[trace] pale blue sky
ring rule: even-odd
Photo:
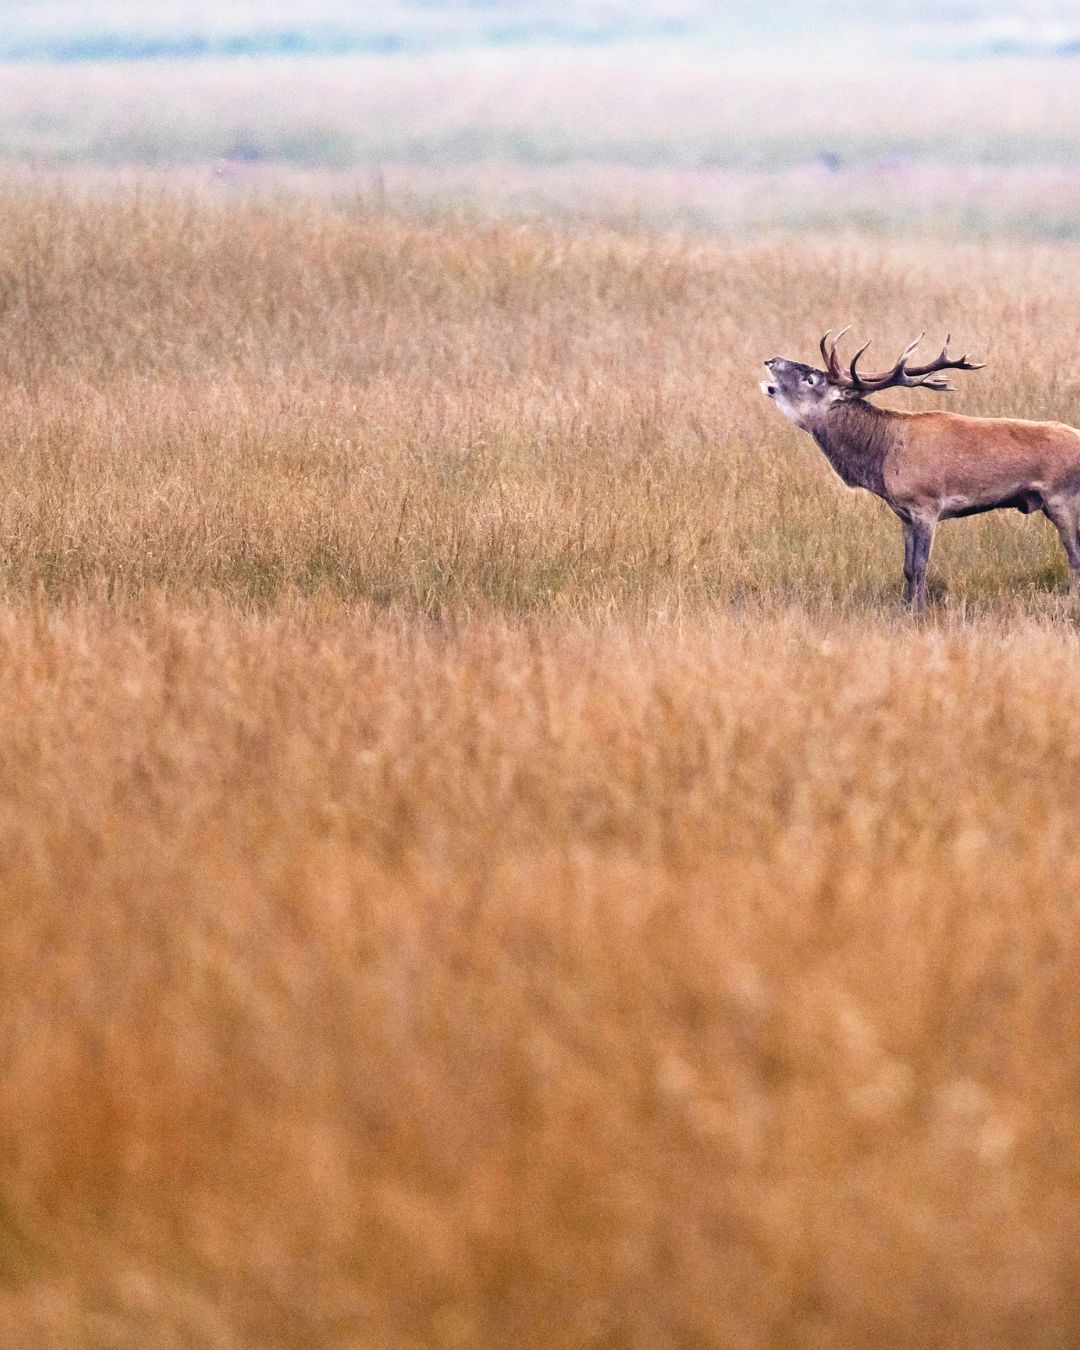
[[[709,3],[704,0],[441,0],[260,0],[191,0],[185,3],[138,4],[123,0],[0,0],[0,56],[104,57],[161,54],[197,55],[201,52],[273,51],[275,42],[293,41],[297,48],[390,50],[494,43],[611,41],[708,42],[722,49],[784,54],[793,50],[818,53],[875,48],[921,55],[1069,54],[1080,47],[1080,4],[1075,0],[954,0],[948,6],[917,0],[901,5],[883,0],[804,0],[798,4],[772,6],[746,0]]]

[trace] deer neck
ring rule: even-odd
[[[897,414],[876,407],[861,399],[832,404],[806,426],[840,478],[850,487],[862,487],[880,496],[885,496],[884,467],[886,456],[895,443]]]

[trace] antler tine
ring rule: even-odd
[[[926,336],[925,328],[920,334],[904,351],[900,359],[903,361],[916,350]]]
[[[978,370],[985,367],[985,363],[973,363],[966,353],[957,360],[950,359],[948,355],[948,349],[951,338],[949,334],[940,354],[935,360],[924,366],[918,367],[906,367],[906,373],[911,376],[918,377],[944,369]]]
[[[822,338],[819,345],[830,379],[836,381],[843,379],[837,355],[837,347],[840,340],[850,329],[851,325],[847,325],[833,337],[832,330],[828,330]],[[826,350],[826,344],[831,336],[832,340],[829,350]]]
[[[855,354],[849,366],[849,376],[852,387],[857,389],[861,387],[861,383],[860,378],[857,372],[857,364],[859,360],[871,344],[872,340],[868,340]]]
[[[906,374],[906,362],[909,356],[911,356],[926,336],[926,330],[923,330],[921,334],[904,349],[900,356],[894,369],[898,371],[904,371]]]
[[[985,368],[986,363],[982,363],[972,362],[968,354],[965,354],[955,361],[949,360],[947,364],[949,368],[968,370],[977,370]]]
[[[848,324],[838,331],[833,339],[831,346],[834,352],[839,342],[846,334],[850,330],[852,325]]]
[[[875,375],[859,376],[854,367],[865,348],[856,355],[856,362],[852,363],[852,388],[869,392],[890,387],[903,381],[903,377],[908,373],[905,364],[907,359],[919,345],[925,336],[925,331],[904,349],[895,365],[890,371]],[[927,367],[927,373],[937,367]]]

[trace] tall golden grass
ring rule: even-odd
[[[0,212],[0,858],[3,1074],[0,1078],[0,1342],[10,1347],[1068,1345],[1076,1339],[1080,1198],[1080,913],[1080,641],[1055,538],[1041,521],[986,518],[942,530],[929,619],[917,625],[899,603],[899,532],[875,501],[846,491],[755,390],[761,357],[810,355],[821,327],[849,319],[887,351],[926,325],[991,359],[957,397],[965,408],[1080,420],[1075,331],[1080,255],[1071,247],[911,246],[777,236],[752,245],[581,228],[413,222],[319,201],[240,202],[139,191],[110,196],[7,188]]]

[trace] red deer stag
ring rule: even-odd
[[[926,569],[938,521],[1011,507],[1025,513],[1042,510],[1058,530],[1068,559],[1071,592],[1080,588],[1080,432],[1064,424],[965,416],[943,411],[912,413],[886,410],[868,403],[867,395],[896,386],[948,391],[954,387],[935,375],[940,371],[982,369],[965,356],[953,361],[948,355],[948,341],[938,358],[921,366],[907,364],[922,337],[908,346],[890,371],[874,376],[859,374],[858,363],[869,343],[858,350],[845,373],[837,357],[837,344],[845,329],[829,345],[830,332],[820,340],[825,371],[778,357],[764,362],[771,376],[760,387],[798,427],[811,434],[845,485],[867,489],[882,498],[904,525],[906,598],[918,609],[926,603]]]

